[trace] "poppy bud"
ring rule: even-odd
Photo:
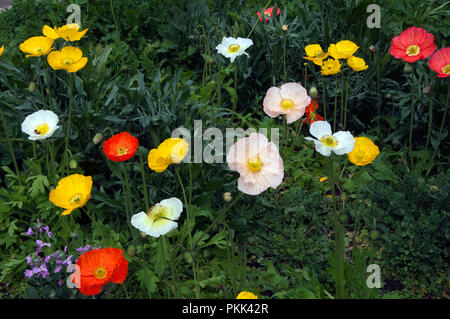
[[[147,236],[148,235],[143,232],[141,232],[141,236],[142,238],[146,238]]]
[[[136,254],[136,246],[134,245],[130,245],[127,250],[127,254],[132,257],[134,257]]]
[[[312,99],[316,99],[318,96],[318,91],[316,87],[311,87],[309,91],[309,95]]]
[[[285,25],[285,23],[282,27],[282,31],[286,32],[288,29],[288,25]]]
[[[70,159],[69,166],[71,169],[76,169],[77,167],[77,161],[73,159],[71,161]]]
[[[35,82],[30,82],[29,85],[28,90],[29,88],[29,92],[33,92],[36,86]]]
[[[431,91],[432,87],[430,86],[425,86],[422,90],[423,93],[425,94],[429,94]]]
[[[370,45],[369,48],[371,52],[375,53],[376,51],[376,49],[374,45]]]
[[[392,95],[388,93],[388,94],[385,95],[386,100],[387,99],[391,99]]]
[[[230,192],[226,192],[223,194],[223,198],[225,202],[231,202],[233,198],[231,193]]]
[[[98,133],[94,136],[93,141],[94,142],[92,143],[97,144],[103,139],[103,135],[102,133]]]
[[[414,72],[414,68],[411,64],[407,63],[404,66],[403,71],[407,74],[412,74]]]

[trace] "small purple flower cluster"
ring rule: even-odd
[[[40,223],[39,219],[37,219],[36,224],[32,227],[27,229],[26,235],[31,236],[34,234],[39,235],[37,234],[41,234],[44,230],[48,237],[48,238],[52,238],[53,235],[48,226],[46,226]]]
[[[50,243],[43,242],[42,240],[36,239],[36,243],[37,247],[34,256],[27,256],[26,260],[31,269],[25,270],[25,277],[30,278],[34,277],[37,278],[46,278],[52,272],[56,274],[62,271],[67,272],[68,267],[77,261],[73,261],[73,255],[68,255],[67,246],[65,246],[63,251],[57,251],[50,255],[46,255],[41,252],[45,247],[51,247]],[[29,236],[36,235],[36,238],[43,233],[50,239],[53,235],[48,226],[44,226],[37,218],[37,222],[32,228],[31,226],[25,234]],[[86,246],[77,248],[76,250],[80,255],[94,248],[87,244]],[[62,285],[62,280],[58,280],[58,286]]]

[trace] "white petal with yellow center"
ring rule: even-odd
[[[244,51],[253,44],[252,40],[244,38],[223,37],[222,43],[216,46],[216,51],[226,57],[231,59],[229,60],[233,63],[236,57],[244,54],[248,56],[248,54]]]
[[[52,136],[57,128],[59,128],[58,124],[59,120],[56,114],[49,110],[40,110],[27,116],[21,125],[21,130],[25,133],[29,135],[29,140],[36,140],[45,139]]]
[[[151,208],[148,213],[141,212],[132,216],[131,223],[134,227],[148,235],[154,237],[158,237],[167,233],[176,228],[177,228],[177,224],[176,220],[178,220],[183,209],[182,202],[177,198],[171,198],[162,201]]]

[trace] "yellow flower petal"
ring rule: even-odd
[[[4,46],[3,44],[0,48],[0,56],[3,54],[4,50]]]
[[[42,32],[45,36],[51,39],[58,39],[60,37],[56,31],[55,28],[52,28],[47,25],[44,25]]]
[[[88,60],[88,58],[87,57],[83,57],[81,60],[71,65],[71,67],[66,70],[70,73],[75,72],[76,72],[83,68],[86,64]]]

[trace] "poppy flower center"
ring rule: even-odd
[[[43,51],[41,47],[38,47],[35,49],[37,53],[41,53]]]
[[[406,54],[409,56],[417,56],[419,54],[420,50],[419,46],[415,45],[411,45],[407,47]]]
[[[69,200],[71,204],[77,205],[81,202],[83,197],[82,194],[78,193],[74,195],[73,195],[70,200]]]
[[[99,279],[103,279],[107,276],[108,272],[105,267],[101,266],[99,266],[94,270],[94,274],[95,278]]]
[[[266,11],[265,13],[264,11],[264,15],[270,17],[271,16],[270,12]]]
[[[333,148],[334,148],[338,145],[338,141],[335,137],[327,135],[322,137],[321,137],[320,141],[326,146]]]
[[[66,65],[70,65],[72,62],[72,60],[67,58],[63,60],[63,64]]]
[[[128,150],[127,149],[127,148],[121,146],[121,148],[120,146],[117,150],[117,155],[119,156],[126,155]]]
[[[228,48],[229,52],[234,53],[235,53],[239,50],[240,46],[241,45],[235,44],[231,44]]]
[[[255,157],[257,158],[253,158],[249,159],[248,163],[247,164],[248,168],[253,172],[257,172],[260,171],[263,165],[263,164],[259,157]]]
[[[168,220],[169,218],[165,217],[167,216],[167,211],[165,207],[161,205],[158,204],[149,209],[147,216],[151,217],[153,219],[153,223],[157,222],[160,219],[164,219]]]
[[[450,64],[448,64],[442,68],[442,72],[446,74],[450,74]]]
[[[315,112],[311,111],[310,112],[310,119],[316,120],[316,116]]]
[[[319,58],[323,56],[323,51],[317,51],[315,54],[315,56]]]
[[[289,99],[282,99],[281,102],[281,106],[285,109],[289,109],[293,107],[294,105],[293,101]]]
[[[45,135],[49,130],[49,128],[48,124],[44,123],[39,125],[38,125],[34,131],[35,134],[40,135]]]

